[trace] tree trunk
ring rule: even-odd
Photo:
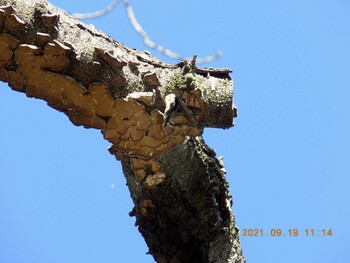
[[[233,106],[232,82],[229,69],[197,68],[195,59],[172,65],[161,62],[148,53],[130,49],[99,31],[85,25],[43,0],[0,0],[0,80],[7,82],[12,89],[24,93],[29,97],[39,98],[47,101],[48,105],[66,114],[73,124],[91,128],[100,129],[105,139],[112,143],[110,152],[122,161],[124,174],[135,206],[130,214],[136,217],[136,223],[149,248],[149,252],[157,262],[244,262],[239,241],[239,233],[231,210],[232,200],[229,192],[222,161],[215,157],[215,152],[208,147],[201,138],[204,127],[230,128],[237,111]]]

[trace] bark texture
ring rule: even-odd
[[[148,53],[130,49],[99,31],[80,22],[42,0],[0,0],[0,80],[7,82],[12,89],[24,93],[28,96],[45,100],[52,107],[66,114],[73,124],[91,128],[100,129],[105,139],[112,143],[110,152],[122,161],[124,173],[135,206],[130,214],[136,217],[136,223],[149,248],[149,252],[157,262],[244,262],[239,241],[239,233],[231,210],[232,200],[228,187],[222,162],[215,157],[215,152],[208,147],[201,138],[204,127],[228,128],[232,126],[236,111],[233,102],[232,82],[229,69],[198,68],[195,64],[195,59],[172,65],[161,62]]]

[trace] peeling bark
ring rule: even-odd
[[[159,262],[244,262],[239,242],[239,233],[231,210],[232,200],[228,187],[222,162],[215,157],[214,151],[207,147],[200,137],[205,127],[228,128],[232,126],[236,111],[233,102],[232,82],[229,69],[198,68],[194,61],[184,61],[175,65],[166,64],[144,52],[131,49],[107,36],[103,33],[80,22],[42,0],[0,0],[0,80],[8,83],[13,90],[25,93],[29,97],[43,99],[52,107],[66,114],[73,124],[91,128],[100,129],[105,139],[112,143],[110,150],[122,163],[125,177],[135,206],[130,215],[136,216],[136,223],[149,248],[149,253]]]

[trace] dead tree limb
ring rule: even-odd
[[[233,102],[232,82],[229,69],[197,68],[195,55],[192,61],[184,61],[175,65],[165,64],[147,53],[131,49],[112,39],[103,33],[80,22],[42,0],[0,0],[0,79],[8,84],[13,90],[24,93],[29,97],[46,100],[48,105],[66,114],[73,124],[101,130],[103,137],[112,144],[110,150],[122,163],[125,177],[135,206],[130,214],[136,217],[136,223],[149,248],[149,252],[157,262],[243,262],[238,232],[231,209],[232,198],[229,192],[222,162],[216,158],[213,150],[206,146],[201,137],[204,127],[230,128],[236,113]]]

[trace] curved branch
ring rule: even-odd
[[[128,0],[124,0],[124,2],[129,20],[135,31],[142,37],[145,44],[149,47],[158,51],[159,52],[172,59],[175,59],[179,61],[187,59],[175,53],[170,50],[163,47],[157,44],[151,40],[138,22],[130,4]],[[106,7],[105,9],[91,13],[71,13],[71,15],[78,19],[90,19],[94,18],[101,17],[111,12],[114,8],[118,6],[121,0],[115,0],[112,4]],[[217,59],[222,56],[222,51],[218,51],[212,55],[203,58],[199,58],[197,61],[198,64],[201,64],[211,62]]]
[[[43,99],[52,107],[66,114],[73,124],[101,130],[105,139],[113,145],[109,151],[122,161],[124,173],[135,207],[131,214],[135,216],[140,231],[149,247],[149,251],[158,262],[229,262],[240,263],[244,261],[239,242],[239,235],[231,208],[231,197],[229,193],[222,162],[215,157],[215,153],[205,145],[201,137],[204,127],[215,127],[228,128],[232,126],[234,115],[232,82],[229,69],[196,68],[195,58],[190,62],[186,61],[173,65],[164,63],[146,53],[130,49],[110,38],[101,32],[90,28],[43,0],[22,0],[20,4],[15,0],[0,0],[0,80],[6,82],[14,90],[25,93],[29,97]],[[171,97],[170,103],[165,101]]]
[[[145,44],[151,48],[154,49],[168,57],[174,59],[181,61],[187,59],[175,53],[168,49],[164,48],[164,47],[159,45],[152,41],[146,33],[138,22],[132,9],[131,5],[130,5],[128,0],[123,0],[126,8],[130,23],[138,34],[141,36]],[[203,58],[199,58],[197,61],[198,64],[207,63],[213,61],[222,56],[222,52],[218,51],[216,53],[210,56]]]

